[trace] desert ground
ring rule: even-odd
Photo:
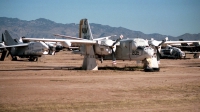
[[[141,68],[142,64],[137,65],[134,61],[117,61],[116,67],[112,67],[112,60],[106,60],[102,63],[97,60],[99,67],[99,71],[87,71],[78,69],[81,67],[83,57],[78,54],[73,54],[69,51],[62,51],[54,55],[45,55],[37,62],[30,62],[24,59],[17,61],[10,61],[9,58],[0,62],[0,112],[50,112],[67,112],[65,111],[74,112],[117,112],[154,111],[152,112],[161,111],[171,111],[186,112],[190,111],[195,112],[200,112],[200,59],[186,58],[188,59],[161,59],[160,70],[159,72],[144,72]]]

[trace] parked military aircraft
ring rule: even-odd
[[[161,49],[160,53],[160,57],[163,58],[167,58],[180,59],[185,58],[186,55],[185,54],[182,50],[176,47],[172,47],[171,45],[167,45],[167,46]]]
[[[194,45],[195,43],[195,45],[199,43],[199,41],[186,41],[180,40],[178,41],[167,41],[162,45],[162,49],[160,48],[161,49],[160,54],[163,57],[177,58],[181,58],[186,57],[186,54],[194,54],[194,58],[199,58],[199,56],[200,52],[198,52],[199,48],[198,44],[197,46],[189,46],[190,45]],[[157,44],[158,44],[162,41],[158,41],[156,40],[153,39],[149,40],[149,42],[150,46],[152,43]],[[183,49],[181,48],[190,48],[190,49],[194,51],[192,52],[191,50],[190,52],[186,51]],[[188,45],[188,46],[186,46],[184,45]]]
[[[41,57],[43,54],[43,52],[48,50],[50,48],[43,42],[32,42],[26,43],[20,42],[12,38],[10,34],[9,34],[7,30],[5,30],[5,31],[2,35],[2,40],[5,44],[5,46],[1,46],[0,48],[4,48],[4,49],[1,56],[1,60],[3,61],[5,59],[6,55],[10,54],[12,58],[12,60],[17,60],[17,57],[24,58],[29,58],[29,61],[33,61],[38,60],[38,57]]]
[[[184,54],[194,54],[193,57],[196,58],[200,58],[200,41],[195,41],[197,42],[185,43],[177,44],[173,44],[172,46],[180,49],[184,52],[186,53]],[[181,41],[185,41],[183,39],[179,39]]]

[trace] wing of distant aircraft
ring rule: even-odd
[[[194,42],[200,42],[198,41],[166,41],[165,44],[172,44],[170,45],[175,44],[187,43],[190,44]]]
[[[68,48],[69,47],[70,47],[72,43],[83,44],[94,44],[97,42],[93,40],[89,40],[83,39],[80,40],[76,39],[78,40],[72,39],[68,40],[70,39],[49,39],[35,38],[23,38],[23,40],[37,41],[52,42],[60,42],[63,46]]]
[[[1,46],[0,48],[4,48],[15,47],[22,47],[30,45],[28,44],[20,44],[16,45],[12,45],[6,46]]]
[[[183,43],[193,44],[191,43],[195,42],[200,42],[198,41],[167,41],[168,39],[168,37],[166,37],[166,41],[162,44],[163,46],[170,45],[175,45]],[[156,45],[157,46],[163,41],[159,41],[152,39],[153,40],[149,40],[149,44]]]

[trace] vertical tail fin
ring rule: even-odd
[[[5,43],[5,45],[15,45],[19,43],[15,41],[14,40],[8,32],[9,31],[5,30],[3,39]]]
[[[80,20],[79,33],[79,38],[88,39],[89,40],[93,40],[93,38],[89,23],[87,19],[82,19]]]

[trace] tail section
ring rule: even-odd
[[[4,37],[2,37],[5,43],[5,45],[14,45],[19,44],[17,43],[19,42],[15,41],[14,40],[8,32],[9,31],[5,30],[4,35]]]
[[[79,33],[79,38],[88,39],[89,40],[93,40],[93,38],[89,23],[87,19],[82,19],[80,20]]]

